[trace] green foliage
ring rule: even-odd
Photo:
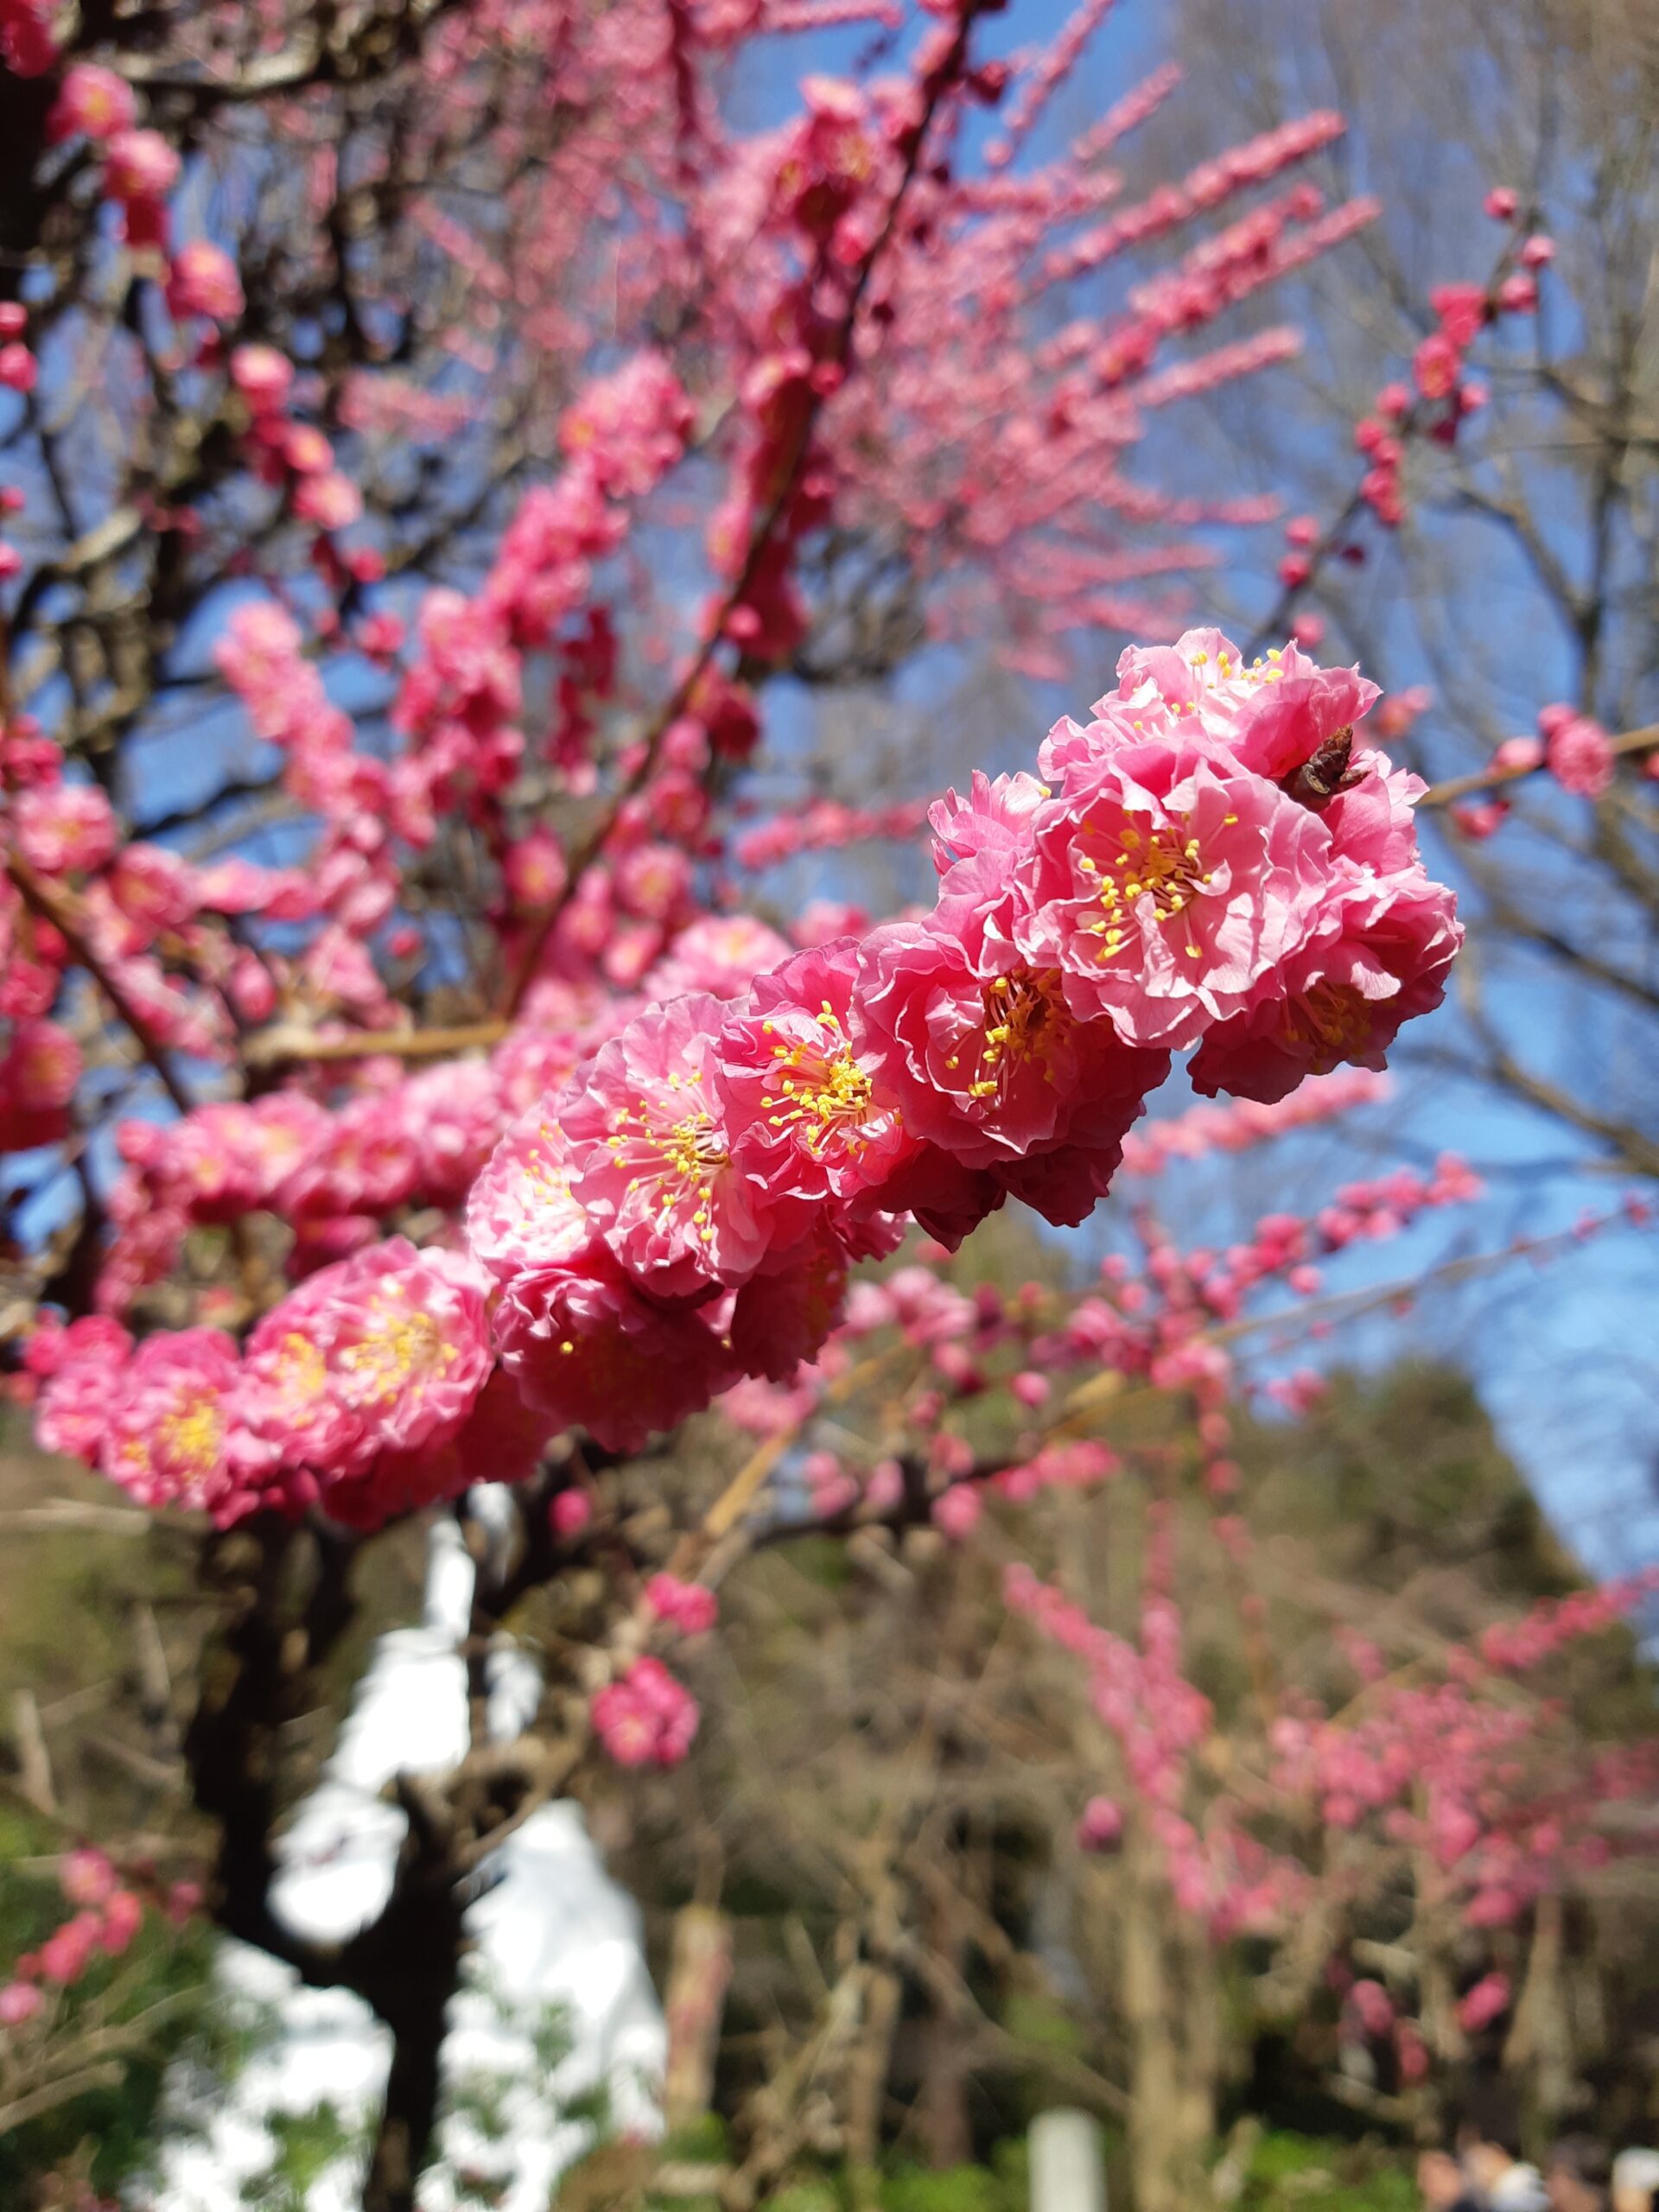
[[[118,2079],[83,2090],[0,2136],[0,2205],[24,2202],[26,2184],[90,2145],[92,2184],[102,2194],[112,2191],[145,2164],[152,2150],[163,2079],[168,2065],[200,2030],[204,2018],[211,1939],[204,1929],[176,1932],[151,1915],[127,1953],[117,1960],[96,1959],[75,1989],[64,1996],[53,2036],[67,2075],[82,2070],[82,2035],[97,2034],[99,2056],[118,2064]],[[50,1932],[66,1916],[55,1884],[0,1863],[0,1912],[9,1936],[25,1930],[23,1948]]]
[[[1418,2199],[1413,2174],[1400,2153],[1387,2152],[1373,2142],[1350,2143],[1280,2131],[1265,2133],[1255,2141],[1239,2202],[1240,2212],[1416,2212]]]
[[[244,2183],[243,2201],[260,2212],[307,2212],[313,2187],[340,2162],[365,2163],[369,2147],[366,2128],[349,2126],[332,2103],[327,2102],[302,2114],[275,2113],[266,2121],[276,2147],[269,2168]]]
[[[881,2185],[882,2212],[1023,2212],[998,2175],[983,2167],[960,2166],[939,2171],[899,2167]]]

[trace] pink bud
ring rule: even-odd
[[[1544,746],[1539,740],[1524,736],[1516,736],[1503,741],[1495,748],[1491,761],[1492,768],[1519,772],[1529,772],[1541,766],[1544,759]]]
[[[114,1867],[105,1853],[94,1848],[79,1848],[67,1853],[60,1866],[60,1881],[64,1897],[72,1904],[83,1906],[102,1905],[114,1893],[118,1881]]]
[[[29,346],[19,340],[0,346],[0,385],[22,394],[29,393],[35,388],[39,372],[37,359]]]
[[[592,1505],[585,1491],[567,1489],[555,1494],[549,1505],[549,1521],[554,1534],[561,1539],[568,1541],[585,1529],[592,1519]]]
[[[25,1981],[15,1980],[0,1988],[0,2026],[13,2027],[22,2024],[34,2017],[42,2009],[45,2000],[40,1989]]]
[[[1103,1795],[1090,1798],[1077,1822],[1075,1834],[1078,1848],[1089,1853],[1104,1853],[1116,1848],[1122,1840],[1124,1823],[1121,1808],[1115,1800]]]
[[[230,358],[230,378],[256,415],[274,411],[283,405],[293,384],[295,372],[292,364],[274,348],[259,343],[238,346]]]
[[[1504,187],[1494,187],[1485,195],[1484,205],[1485,213],[1494,220],[1509,220],[1516,214],[1518,205],[1518,196],[1513,189]]]
[[[970,1483],[957,1482],[940,1494],[931,1503],[931,1517],[935,1527],[953,1541],[961,1541],[969,1536],[977,1526],[982,1513],[982,1501],[977,1491]]]

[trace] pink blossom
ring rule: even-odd
[[[772,1240],[772,1209],[766,1195],[734,1160],[719,1089],[718,1040],[728,1011],[718,998],[699,994],[646,1011],[599,1051],[585,1074],[563,1096],[560,1117],[572,1159],[571,1193],[617,1260],[656,1298],[704,1298],[715,1284],[737,1285],[755,1271]]]
[[[165,1908],[167,1918],[174,1927],[183,1927],[200,1908],[203,1894],[200,1883],[182,1878],[169,1885]]]
[[[60,1025],[49,1020],[35,1019],[16,1021],[9,1046],[0,1065],[0,1091],[29,1114],[51,1114],[69,1105],[82,1071],[83,1056],[76,1039]]]
[[[239,346],[230,357],[230,378],[257,416],[281,409],[285,404],[296,374],[291,362],[273,348],[262,343]]]
[[[534,913],[551,905],[563,889],[568,875],[563,848],[557,838],[549,830],[537,829],[510,846],[503,861],[503,874],[510,899],[516,911]]]
[[[1387,2037],[1393,2030],[1396,2016],[1395,2005],[1382,1985],[1374,1980],[1363,1979],[1355,1982],[1348,1993],[1344,2009],[1351,2013],[1357,2025],[1365,2036],[1376,2038]]]
[[[1122,1840],[1124,1824],[1122,1808],[1115,1799],[1102,1795],[1090,1797],[1076,1823],[1076,1840],[1080,1849],[1095,1854],[1114,1850]]]
[[[47,1355],[52,1364],[35,1366],[47,1377],[35,1408],[35,1436],[43,1450],[94,1462],[131,1349],[132,1339],[119,1324],[101,1315],[84,1316],[53,1334]],[[30,1364],[35,1364],[36,1345],[30,1345]]]
[[[1545,749],[1541,740],[1522,736],[1515,736],[1503,741],[1494,749],[1491,764],[1493,769],[1518,773],[1529,772],[1544,764]]]
[[[791,947],[765,923],[741,915],[701,918],[679,932],[667,953],[643,979],[641,988],[646,998],[664,1001],[688,994],[702,993],[728,1001],[742,996],[758,976],[788,959]]]
[[[1260,778],[1187,744],[1130,740],[1089,771],[1077,770],[1038,816],[1027,882],[1032,912],[1017,925],[1017,940],[1033,969],[1059,970],[1067,1002],[1079,1019],[1106,1014],[1127,1042],[1143,1047],[1188,1044],[1210,1024],[1242,1010],[1255,986],[1317,930],[1331,855],[1330,836],[1317,816]]]
[[[1218,629],[1186,631],[1173,646],[1126,648],[1118,660],[1116,689],[1095,704],[1096,721],[1082,728],[1067,720],[1058,725],[1039,753],[1040,772],[1052,783],[1136,735],[1214,741],[1251,772],[1277,783],[1307,761],[1325,741],[1363,719],[1380,696],[1377,686],[1352,668],[1322,668],[1292,644],[1247,664],[1234,644]]]
[[[454,1441],[473,1409],[493,1364],[483,1305],[488,1280],[474,1262],[435,1248],[420,1251],[397,1236],[313,1275],[262,1319],[249,1342],[242,1415],[246,1424],[285,1465],[308,1465],[326,1484],[365,1474],[381,1454],[432,1453]]]
[[[881,1075],[898,1097],[908,1136],[929,1140],[934,1156],[899,1158],[881,1192],[883,1204],[935,1216],[951,1208],[943,1194],[949,1179],[979,1174],[1026,1198],[1052,1220],[1076,1221],[1089,1211],[1117,1162],[1122,1138],[1168,1065],[1162,1055],[1126,1049],[1110,1023],[1078,1019],[1057,969],[1020,962],[1005,973],[976,975],[960,938],[937,922],[888,924],[871,934],[862,948],[855,1041],[860,1052],[876,1055]],[[963,1185],[962,1203],[982,1212],[998,1201]]]
[[[209,241],[196,240],[181,246],[172,258],[165,292],[169,310],[176,319],[199,315],[219,322],[235,321],[244,312],[245,301],[239,276],[229,255]]]
[[[880,1256],[892,1246],[870,1232],[874,1225],[868,1219],[839,1236],[822,1225],[818,1233],[767,1256],[759,1271],[736,1292],[727,1333],[732,1354],[747,1371],[778,1383],[791,1382],[801,1363],[816,1358],[841,1315],[849,1251],[857,1256]]]
[[[46,2000],[41,1989],[26,1981],[15,1980],[0,1987],[0,2027],[13,2028],[24,2024],[41,2011]]]
[[[1473,1985],[1459,1999],[1457,2009],[1459,2024],[1467,2034],[1478,2034],[1507,2011],[1510,1998],[1510,1986],[1507,1976],[1500,1972],[1491,1972]]]
[[[599,485],[608,493],[636,496],[648,490],[678,460],[693,423],[693,408],[665,358],[647,351],[636,355],[612,374],[591,380],[560,423],[560,442],[568,454],[591,468]]]
[[[568,1488],[556,1492],[549,1503],[549,1518],[553,1532],[561,1541],[569,1541],[588,1527],[593,1517],[592,1504],[586,1492]]]
[[[702,1408],[737,1376],[734,1357],[721,1339],[718,1311],[660,1306],[646,1299],[606,1249],[589,1249],[571,1265],[525,1273],[510,1279],[494,1313],[496,1341],[502,1363],[525,1397],[556,1427],[582,1427],[606,1449],[635,1452],[651,1438]]]
[[[111,804],[102,790],[92,785],[65,782],[52,787],[35,786],[19,794],[12,805],[13,834],[17,850],[29,866],[51,877],[101,868],[115,851],[118,828]]]
[[[180,156],[156,130],[128,127],[116,130],[105,141],[105,183],[110,197],[129,203],[162,200],[173,188],[181,172]]]
[[[35,389],[39,376],[38,358],[27,345],[18,340],[0,346],[0,385],[26,395]]]
[[[83,1847],[66,1853],[59,1866],[60,1886],[67,1901],[74,1905],[92,1907],[105,1904],[118,1888],[118,1877],[111,1861],[102,1851]]]
[[[1564,720],[1558,720],[1548,734],[1545,759],[1549,771],[1564,789],[1575,795],[1593,798],[1600,797],[1611,785],[1616,760],[1611,741],[1599,725],[1586,715],[1569,714]]]
[[[104,1907],[97,1939],[99,1946],[108,1955],[121,1955],[130,1946],[143,1923],[143,1908],[140,1899],[131,1890],[118,1889],[111,1895]]]
[[[716,1050],[717,1081],[735,1166],[758,1189],[776,1219],[798,1235],[810,1224],[815,1209],[831,1200],[842,1201],[881,1181],[897,1159],[912,1147],[896,1090],[883,1078],[878,1053],[855,1046],[853,1004],[859,957],[855,940],[846,938],[798,954],[758,980],[749,995],[721,1026]]]
[[[550,1103],[533,1105],[509,1130],[474,1184],[467,1201],[467,1235],[470,1252],[502,1282],[529,1274],[559,1269],[576,1262],[593,1241],[584,1211],[571,1195],[572,1153]]]
[[[683,1760],[696,1733],[699,1718],[696,1702],[661,1662],[647,1656],[635,1661],[625,1674],[594,1694],[590,1708],[594,1730],[608,1755],[620,1765],[632,1767],[649,1764],[667,1767]]]
[[[1475,842],[1483,842],[1496,833],[1507,819],[1511,810],[1509,802],[1499,798],[1483,802],[1458,804],[1450,810],[1452,819],[1461,835]]]
[[[1497,220],[1510,220],[1518,210],[1518,196],[1513,189],[1506,187],[1494,187],[1486,193],[1483,205],[1487,216]]]
[[[930,1516],[934,1526],[951,1541],[965,1541],[976,1530],[982,1516],[983,1501],[977,1489],[969,1482],[957,1481],[933,1498]]]
[[[1413,371],[1417,387],[1425,397],[1432,400],[1444,398],[1454,390],[1461,368],[1461,356],[1458,346],[1443,329],[1422,340],[1413,355]]]
[[[293,511],[298,518],[330,531],[346,530],[362,518],[362,497],[354,483],[341,471],[332,469],[302,476],[293,488],[291,498]]]
[[[656,1618],[690,1637],[711,1630],[718,1619],[719,1604],[715,1592],[704,1584],[685,1581],[665,1572],[652,1576],[645,1585],[645,1599]]]
[[[133,126],[137,114],[136,95],[126,81],[114,72],[95,64],[77,61],[66,71],[47,121],[47,139],[55,144],[76,135],[105,141]]]
[[[250,1502],[231,1463],[238,1370],[235,1344],[223,1332],[204,1327],[153,1335],[142,1343],[117,1382],[100,1446],[99,1464],[103,1472],[142,1503],[155,1508],[176,1505],[208,1510],[219,1517],[232,1517]]]
[[[57,1929],[39,1948],[40,1973],[45,1980],[60,1987],[68,1987],[79,1980],[90,1963],[101,1931],[100,1916],[93,1911],[82,1911]]]
[[[197,912],[196,875],[188,861],[165,848],[136,841],[122,847],[107,877],[111,896],[133,927],[133,950],[147,947],[161,931],[178,928]]]
[[[1388,1047],[1404,1021],[1432,1010],[1443,998],[1446,978],[1463,938],[1452,893],[1419,868],[1384,883],[1357,876],[1343,897],[1332,899],[1322,931],[1264,982],[1246,1007],[1208,1031],[1190,1069],[1193,1087],[1205,1096],[1224,1089],[1237,1096],[1269,1102],[1284,1097],[1308,1074],[1327,1074],[1344,1063],[1381,1071]]]

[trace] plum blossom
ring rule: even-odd
[[[131,86],[114,72],[96,64],[76,61],[65,73],[46,124],[48,141],[55,144],[79,135],[96,140],[108,140],[136,124],[137,102]]]
[[[703,1299],[719,1284],[736,1286],[754,1272],[772,1241],[771,1205],[734,1159],[719,1090],[718,1040],[727,1016],[723,1003],[701,993],[645,1012],[604,1046],[566,1095],[560,1119],[574,1159],[570,1190],[596,1232],[641,1287],[663,1299]]]
[[[167,306],[176,319],[200,316],[219,322],[233,322],[243,314],[245,303],[243,288],[233,261],[225,251],[208,241],[200,240],[183,245],[172,257],[166,288]]]
[[[1607,733],[1592,718],[1559,705],[1544,709],[1538,718],[1545,742],[1545,764],[1561,787],[1575,796],[1599,798],[1612,783],[1616,757]]]
[[[621,1766],[673,1766],[683,1760],[696,1733],[700,1714],[696,1700],[658,1660],[646,1656],[636,1660],[625,1674],[594,1694],[590,1708],[594,1728],[607,1754]]]
[[[150,1336],[138,1346],[112,1390],[98,1452],[101,1471],[141,1503],[155,1508],[175,1505],[207,1510],[217,1519],[234,1518],[247,1504],[247,1491],[233,1463],[239,1369],[235,1342],[220,1330],[198,1327]]]
[[[250,1340],[241,1414],[261,1448],[285,1465],[312,1469],[324,1485],[368,1474],[382,1456],[432,1452],[454,1441],[471,1412],[493,1365],[484,1306],[488,1279],[474,1260],[435,1248],[421,1251],[396,1236],[315,1274],[264,1317]]]
[[[757,1186],[775,1217],[808,1225],[816,1209],[880,1184],[896,1160],[912,1148],[897,1090],[884,1077],[878,1053],[856,1046],[852,1032],[859,952],[855,940],[845,938],[797,954],[762,976],[719,1031],[716,1079],[738,1169]]]

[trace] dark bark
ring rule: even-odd
[[[443,1838],[418,1842],[402,1868],[392,1899],[372,1934],[373,1959],[360,1961],[358,1987],[393,2034],[393,2049],[383,2110],[364,2192],[365,2212],[412,2212],[416,2183],[429,2156],[439,2101],[441,2056],[448,2005],[457,1986],[463,1946],[461,1889],[448,1862]]]
[[[353,1610],[348,1581],[355,1544],[325,1529],[295,1528],[263,1516],[232,1532],[211,1538],[205,1550],[203,1581],[224,1600],[229,1620],[219,1644],[207,1655],[200,1699],[185,1741],[197,1805],[219,1821],[220,1835],[208,1902],[220,1927],[289,1963],[312,1986],[347,1988],[362,1997],[391,2032],[394,2045],[385,2100],[365,2190],[365,2212],[408,2212],[430,2145],[439,2095],[439,2063],[448,2005],[456,1988],[463,1946],[464,1875],[458,1863],[456,1828],[443,1803],[407,1780],[397,1792],[410,1823],[391,1898],[379,1919],[342,1944],[310,1943],[287,1928],[271,1908],[275,1833],[283,1808],[278,1789],[280,1734],[317,1702],[315,1672],[348,1624]]]

